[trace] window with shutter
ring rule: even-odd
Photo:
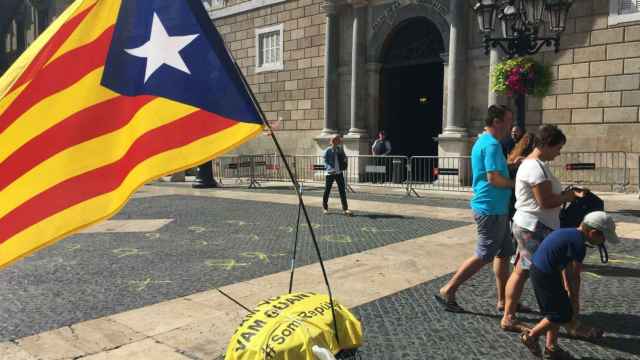
[[[613,25],[621,23],[629,22],[640,21],[640,0],[609,0],[610,11],[609,16],[609,25]]]
[[[224,0],[203,0],[203,4],[204,4],[206,10],[209,11],[218,9],[222,8],[226,5]]]
[[[260,29],[256,29],[256,36],[255,40],[256,46],[256,64],[255,73],[259,72],[281,70],[284,68],[282,60],[283,54],[283,24],[272,26]]]

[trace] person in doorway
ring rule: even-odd
[[[536,298],[542,314],[544,318],[531,329],[523,331],[520,337],[522,343],[537,357],[544,356],[545,359],[574,359],[571,355],[559,347],[557,342],[559,326],[570,323],[574,317],[574,313],[579,307],[579,288],[581,267],[586,254],[586,242],[597,247],[605,243],[617,243],[619,239],[615,231],[615,224],[611,216],[602,211],[597,211],[587,214],[578,228],[563,228],[554,231],[547,236],[533,255],[530,271],[531,278]],[[544,352],[541,351],[538,341],[539,337],[546,332],[546,342]]]
[[[350,216],[353,214],[348,208],[346,193],[346,187],[343,172],[347,167],[347,158],[341,145],[342,140],[340,135],[333,135],[330,140],[330,146],[326,148],[323,155],[326,174],[325,186],[322,205],[324,214],[328,214],[328,201],[332,186],[334,181],[338,184],[338,188],[344,214]]]
[[[376,169],[384,169],[384,173],[375,172],[373,175],[372,183],[382,182],[383,183],[389,180],[391,168],[387,159],[377,157],[382,156],[388,156],[391,151],[391,145],[390,141],[386,137],[385,131],[380,131],[377,137],[371,146],[371,150],[374,157],[374,164],[377,165]]]
[[[376,139],[372,145],[372,154],[375,156],[385,156],[389,155],[392,149],[390,141],[386,137],[385,131],[380,131]]]
[[[531,264],[531,258],[542,241],[549,233],[560,227],[559,215],[562,204],[573,201],[577,197],[584,197],[584,192],[577,190],[562,191],[562,186],[559,180],[554,176],[545,162],[554,160],[559,154],[566,141],[566,137],[558,127],[553,125],[544,125],[539,128],[533,151],[521,162],[515,179],[516,211],[513,217],[512,233],[517,243],[517,251],[514,262],[515,267],[509,278],[506,288],[506,299],[503,317],[500,324],[501,328],[506,331],[521,332],[524,325],[517,321],[515,316],[518,304]]]
[[[503,150],[503,154],[507,157],[511,152],[514,148],[517,143],[521,140],[524,134],[523,129],[516,125],[511,128],[511,134],[500,141]]]
[[[485,132],[478,137],[472,149],[471,160],[473,180],[472,184],[474,195],[471,201],[471,206],[477,226],[478,239],[475,254],[464,262],[447,284],[440,289],[439,294],[435,295],[436,300],[443,306],[446,311],[455,312],[464,312],[464,309],[457,304],[455,296],[459,287],[483,267],[492,262],[496,280],[497,294],[498,298],[497,303],[498,308],[504,306],[504,295],[505,287],[509,274],[509,264],[508,260],[514,251],[508,226],[508,204],[513,183],[509,176],[507,164],[499,141],[508,135],[513,119],[513,113],[506,106],[493,105],[488,108],[488,114],[485,121]]]
[[[218,187],[218,183],[216,181],[213,176],[212,161],[208,161],[198,166],[196,176],[196,182],[191,186],[194,188],[214,188]]]

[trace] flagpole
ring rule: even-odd
[[[340,344],[334,302],[331,289],[326,271],[319,247],[309,216],[300,191],[299,190],[299,185],[295,178],[287,160],[271,126],[267,120],[252,90],[233,56],[225,46],[225,47],[246,90],[250,96],[255,107],[258,112],[262,122],[268,129],[278,152],[286,168],[288,174],[294,186],[296,194],[311,236],[320,265],[327,290],[331,306],[335,335],[338,345]]]
[[[296,224],[295,235],[292,254],[291,263],[291,267],[289,287],[289,293],[291,293],[293,285],[295,268],[297,249],[299,235],[299,231],[301,212],[301,207],[299,203]],[[300,191],[301,193],[304,187],[300,186]]]
[[[331,289],[324,264],[317,241],[308,213],[303,201],[300,188],[271,126],[267,121],[263,111],[245,77],[232,54],[227,47],[219,32],[215,28],[201,0],[186,0],[192,9],[198,21],[204,29],[208,28],[204,24],[210,24],[209,28],[215,31],[206,32],[205,36],[208,36],[210,41],[217,46],[225,50],[235,69],[236,73],[243,85],[260,117],[261,122],[267,127],[279,154],[285,166],[290,179],[294,185],[299,204],[302,210],[313,242],[328,292],[332,313],[336,340],[339,345],[339,337],[334,303]]]

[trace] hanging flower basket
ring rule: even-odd
[[[520,57],[506,60],[496,65],[491,74],[492,90],[497,93],[504,94],[508,96],[525,95],[531,95],[537,97],[543,97],[548,95],[551,89],[552,75],[550,67],[526,57]]]

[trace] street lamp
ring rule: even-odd
[[[483,35],[483,42],[485,50],[485,54],[489,54],[490,49],[498,47],[503,51],[507,58],[536,54],[544,46],[554,46],[555,53],[559,50],[560,42],[560,34],[565,30],[568,13],[574,0],[475,0],[474,10],[477,16],[479,30]],[[520,127],[524,130],[524,95],[518,94],[516,98],[516,104],[518,108],[517,120]],[[496,17],[500,20],[502,36],[493,36]],[[541,35],[543,26],[547,25],[548,36]]]

